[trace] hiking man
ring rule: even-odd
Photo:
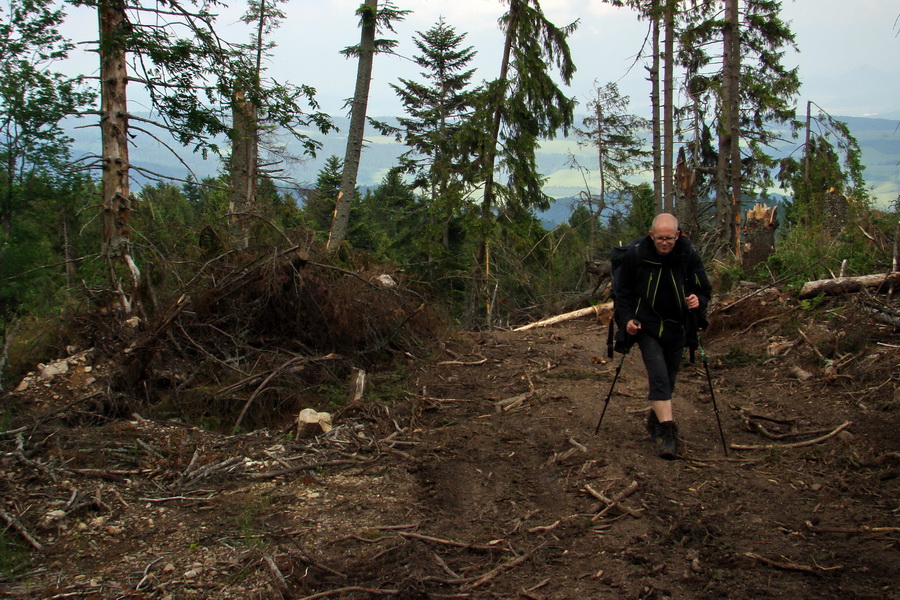
[[[705,309],[711,297],[711,286],[700,258],[686,237],[681,236],[676,218],[666,212],[655,217],[648,235],[627,252],[616,274],[616,309],[627,332],[638,344],[647,373],[651,406],[646,425],[661,458],[675,459],[678,446],[678,431],[673,415],[672,396],[685,345],[697,338],[697,309]]]

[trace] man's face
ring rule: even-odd
[[[676,241],[678,237],[678,233],[675,226],[666,223],[662,223],[650,232],[656,250],[659,255],[666,255],[672,252]]]

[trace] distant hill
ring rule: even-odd
[[[900,120],[877,118],[835,117],[846,123],[863,150],[864,176],[879,204],[886,207],[897,198],[900,188]],[[570,201],[586,190],[585,177],[592,193],[597,193],[597,185],[590,172],[597,160],[591,149],[581,147],[575,138],[571,137],[543,141],[537,153],[538,168],[547,179],[544,190],[547,194],[560,200],[547,214],[550,221],[559,222],[567,220]],[[370,126],[367,131],[367,143],[363,152],[358,179],[360,186],[376,186],[406,149],[392,138],[379,135]],[[349,119],[338,117],[333,119],[340,131],[324,136],[314,131],[305,133],[322,142],[323,147],[315,158],[304,158],[289,166],[288,170],[299,187],[312,187],[328,156],[344,156]],[[147,170],[171,177],[185,178],[188,170],[163,145],[144,134],[137,133],[132,146],[132,161]],[[76,156],[99,152],[99,127],[84,127],[88,122],[83,119],[69,122],[68,132],[75,140],[73,148]],[[222,162],[218,156],[203,157],[185,149],[181,157],[199,178],[214,175],[220,171]],[[802,140],[797,140],[775,149],[776,154],[785,156],[797,150]],[[297,144],[285,135],[280,141],[289,152],[296,151]],[[395,121],[394,117],[375,117],[384,121]],[[167,141],[174,147],[174,141]]]

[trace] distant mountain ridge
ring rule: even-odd
[[[834,117],[846,123],[861,147],[865,167],[864,176],[879,206],[888,206],[896,199],[900,189],[900,121],[894,119],[855,117]],[[542,141],[537,153],[538,168],[547,180],[543,190],[556,199],[571,199],[586,191],[585,177],[592,193],[597,193],[597,185],[591,178],[596,158],[592,149],[581,147],[575,137],[569,137]],[[368,127],[358,178],[360,187],[377,186],[389,169],[397,164],[397,159],[407,149],[392,138],[379,135],[372,127]],[[349,119],[335,116],[334,121],[340,131],[325,136],[316,131],[304,132],[324,145],[315,158],[307,158],[288,166],[287,170],[299,188],[313,187],[318,174],[329,156],[344,156]],[[161,143],[138,131],[133,141],[131,158],[134,164],[156,173],[184,180],[189,172]],[[73,120],[68,123],[67,133],[74,139],[73,152],[76,156],[99,153],[99,127],[84,127],[86,120]],[[185,149],[180,155],[198,178],[217,175],[222,169],[222,160],[216,155],[206,159]],[[776,155],[786,156],[800,147],[802,140],[798,139],[775,149]],[[297,143],[287,135],[278,140],[291,153],[299,153]],[[379,120],[396,122],[395,117],[375,117]],[[586,173],[572,166],[574,160]],[[176,142],[166,140],[172,147],[177,147]],[[583,117],[578,117],[576,122],[580,123]],[[649,172],[644,179],[650,181]],[[226,142],[220,146],[227,149]]]

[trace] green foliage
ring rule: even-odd
[[[825,299],[824,293],[816,296],[812,298],[801,299],[799,302],[799,306],[801,310],[807,311],[811,312],[816,310],[822,303]]]
[[[9,529],[5,529],[0,534],[0,573],[8,580],[13,580],[26,569],[30,559],[30,554],[27,546],[16,537],[13,531]]]
[[[713,288],[719,293],[726,293],[734,287],[734,285],[743,280],[747,279],[747,275],[739,262],[735,260],[725,262],[719,266],[712,275]]]
[[[327,239],[336,202],[340,190],[343,162],[338,156],[332,155],[326,159],[325,165],[320,170],[317,177],[316,186],[304,201],[301,211],[302,224],[316,233],[318,238],[323,242]]]
[[[825,200],[827,194],[837,194],[854,198],[856,202],[867,202],[867,195],[862,174],[864,169],[861,160],[861,149],[845,123],[834,118],[822,109],[816,118],[809,117],[808,128],[809,141],[804,146],[800,159],[789,157],[782,159],[777,177],[782,187],[791,192],[792,199],[785,209],[788,222],[800,222],[812,225],[823,225],[828,217]]]
[[[834,277],[841,269],[843,261],[847,260],[846,274],[851,275],[869,274],[889,269],[891,261],[889,240],[896,222],[891,223],[891,218],[872,219],[872,213],[862,209],[850,215],[846,226],[836,233],[816,224],[797,224],[789,228],[785,236],[779,240],[775,252],[767,262],[768,271],[789,289],[797,291],[808,281]]]
[[[765,357],[751,353],[739,347],[731,346],[725,355],[719,357],[719,362],[723,368],[738,368],[742,367],[762,364]]]
[[[590,145],[597,151],[599,163],[601,202],[605,200],[608,193],[622,192],[631,187],[629,180],[634,174],[648,168],[650,152],[645,148],[641,136],[649,126],[647,119],[627,113],[630,98],[620,94],[616,83],[611,82],[596,89],[596,96],[587,104],[591,114],[583,120],[584,129],[575,129],[582,145]]]
[[[18,382],[39,363],[45,363],[59,356],[68,341],[57,320],[43,318],[43,313],[39,316],[27,316],[15,322],[15,327],[8,329],[4,328],[4,336],[11,334],[7,369],[0,381]]]

